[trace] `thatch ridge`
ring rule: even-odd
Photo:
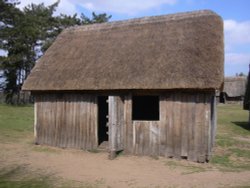
[[[210,10],[199,10],[197,11],[184,12],[182,13],[172,14],[156,16],[147,16],[139,18],[136,18],[125,20],[108,22],[99,24],[99,23],[89,25],[77,26],[73,26],[68,28],[63,31],[66,32],[71,32],[72,30],[77,31],[83,31],[100,30],[104,30],[117,27],[125,27],[129,25],[137,25],[153,23],[159,23],[169,21],[175,21],[184,19],[188,19],[197,17],[206,16],[214,16],[216,13]]]
[[[247,77],[245,76],[239,76],[235,77],[225,77],[223,93],[224,91],[228,97],[237,97],[244,96],[245,94],[247,79]]]
[[[23,90],[103,90],[134,89],[201,89],[220,88],[223,82],[224,58],[223,23],[221,17],[211,11],[204,10],[192,12],[150,17],[139,18],[125,21],[121,21],[68,28],[61,33],[53,44],[36,64],[28,78],[23,85]]]

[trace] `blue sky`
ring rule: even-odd
[[[94,11],[97,13],[102,13],[104,12],[112,16],[111,21],[128,19],[132,18],[148,16],[168,14],[203,9],[209,9],[214,11],[222,17],[224,21],[225,47],[225,76],[233,76],[237,73],[243,72],[244,74],[248,74],[248,65],[250,62],[250,0],[61,0],[56,14],[62,13],[69,14],[77,13],[80,14],[81,12],[88,16]],[[21,0],[20,9],[30,3],[39,3],[43,2],[47,5],[54,3],[56,0]]]

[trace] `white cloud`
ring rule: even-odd
[[[148,10],[154,8],[160,7],[162,5],[172,5],[176,4],[178,0],[125,0],[127,1],[121,0],[61,0],[58,8],[56,14],[62,13],[69,14],[73,14],[77,12],[76,6],[80,6],[91,11],[95,11],[111,13],[120,13],[124,14],[133,15],[141,11]],[[36,4],[41,3],[43,2],[45,5],[49,5],[56,2],[56,0],[24,0],[26,1],[21,1],[21,5],[17,5],[21,8],[22,8],[27,5],[32,3]]]
[[[177,0],[125,0],[127,1],[121,0],[78,0],[80,1],[73,0],[74,2],[87,9],[91,11],[99,11],[115,13],[131,14],[135,14],[141,11],[159,7],[162,5],[173,5],[177,3]]]
[[[72,15],[73,14],[77,13],[76,6],[72,1],[68,0],[60,0],[59,6],[57,8],[55,14],[58,15],[61,13],[66,14]],[[56,2],[56,0],[24,0],[26,1],[21,1],[21,3],[17,6],[22,9],[23,8],[28,5],[32,3],[35,4],[37,4],[44,3],[46,7],[47,6],[50,5]]]
[[[239,65],[248,65],[250,62],[250,54],[244,53],[226,53],[225,56],[225,62],[226,64]]]
[[[250,46],[250,21],[238,22],[234,20],[225,20],[224,22],[225,40],[225,44],[226,50],[230,50],[237,45],[249,44]]]

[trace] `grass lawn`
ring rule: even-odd
[[[216,145],[211,162],[213,164],[217,165],[221,170],[230,171],[250,170],[250,128],[247,121],[248,119],[248,111],[244,111],[241,106],[237,105],[218,105],[218,123],[216,141]]]
[[[14,142],[22,140],[25,136],[33,134],[33,106],[12,106],[0,104],[0,141],[3,142],[7,142],[14,141]]]
[[[210,162],[210,167],[218,169],[222,171],[250,171],[250,129],[247,124],[248,116],[248,112],[243,110],[241,106],[237,105],[218,105],[218,124],[216,142],[214,149],[213,156]],[[19,107],[15,106],[11,106],[0,104],[0,143],[24,143],[26,147],[32,148],[31,144],[33,136],[33,106],[23,106]],[[28,169],[24,166],[6,166],[0,163],[0,188],[7,187],[16,188],[31,187],[53,187],[55,181],[47,174],[35,174],[27,176],[19,176]],[[209,170],[202,167],[185,166],[193,173],[197,173]],[[171,166],[178,166],[180,161],[173,160],[166,165]],[[67,183],[62,185],[58,187],[67,187]],[[86,187],[94,187],[89,185]]]

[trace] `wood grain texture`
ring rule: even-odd
[[[211,114],[211,102],[213,93],[196,93],[171,92],[160,95],[160,121],[131,121],[132,97],[127,97],[125,101],[125,111],[126,143],[124,148],[126,152],[138,155],[144,155],[174,157],[179,159],[182,158],[186,158],[189,160],[199,162],[206,162],[211,154],[211,140],[214,133],[215,129],[211,127],[211,120],[215,116]]]
[[[113,152],[121,150],[128,154],[171,157],[178,158],[186,158],[191,161],[204,162],[210,159],[211,153],[216,131],[216,107],[214,93],[210,92],[193,93],[191,92],[178,92],[170,91],[159,94],[160,119],[156,121],[137,121],[132,120],[132,97],[133,93],[127,93],[123,99],[122,94],[109,95],[109,124],[109,150]],[[65,94],[37,94],[35,97],[35,115],[34,134],[36,134],[35,142],[39,144],[45,144],[59,147],[68,148],[95,149],[98,145],[98,132],[97,118],[98,120],[97,94],[78,94],[69,93]]]
[[[94,96],[82,94],[45,94],[41,95],[35,95],[36,100],[35,104],[36,108],[37,124],[36,122],[37,142],[39,144],[43,144],[67,148],[93,149],[97,147],[97,110],[96,97]]]
[[[119,96],[109,96],[108,100],[109,102],[109,126],[109,151],[112,152],[116,151],[120,151],[124,149],[124,103],[121,97]]]

